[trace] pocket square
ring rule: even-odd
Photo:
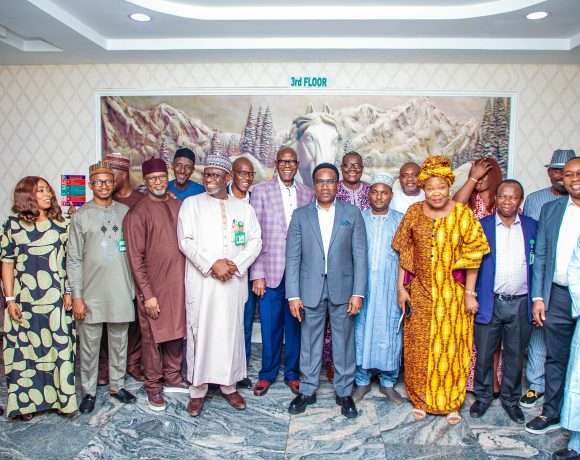
[[[346,220],[342,220],[340,223],[341,226],[348,226],[352,224],[352,222],[348,220],[344,219]]]

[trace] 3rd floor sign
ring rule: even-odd
[[[326,88],[328,85],[328,81],[327,77],[321,76],[304,76],[296,77],[290,76],[290,86],[293,87],[318,88]]]

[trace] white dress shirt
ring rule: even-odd
[[[335,213],[335,203],[333,202],[331,206],[327,209],[322,208],[317,201],[316,206],[318,214],[318,218],[323,244],[325,263],[325,275],[328,271],[328,254],[331,237],[334,223]]]
[[[520,218],[517,214],[515,221],[509,226],[505,225],[497,214],[495,215],[496,229],[496,262],[494,286],[494,293],[506,295],[523,295],[528,293],[527,270],[524,235]]]
[[[296,185],[294,181],[290,187],[286,186],[278,176],[277,178],[281,193],[282,197],[284,212],[286,223],[286,228],[288,229],[292,215],[293,211],[297,208],[297,192]]]
[[[403,214],[405,214],[411,205],[417,202],[424,201],[425,199],[424,191],[420,189],[418,195],[406,195],[402,189],[398,180],[393,186],[393,196],[389,208],[400,212]]]
[[[580,207],[573,202],[571,197],[569,197],[565,212],[562,221],[558,237],[553,282],[559,285],[568,286],[568,282],[567,269],[580,234]]]

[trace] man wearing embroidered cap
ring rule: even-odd
[[[130,264],[137,289],[137,294],[146,392],[150,409],[160,411],[167,407],[162,392],[187,392],[187,387],[182,380],[181,372],[183,341],[185,334],[185,289],[184,285],[185,259],[179,250],[177,239],[177,219],[181,202],[171,197],[167,190],[168,171],[164,161],[158,158],[153,158],[143,162],[142,167],[143,176],[148,192],[147,196],[131,209],[124,220],[124,227]]]
[[[77,211],[71,221],[67,251],[67,272],[73,295],[73,313],[77,323],[80,341],[80,373],[84,397],[79,408],[81,413],[89,413],[93,411],[95,403],[99,352],[102,332],[105,324],[108,338],[110,395],[124,403],[135,403],[136,397],[123,388],[127,355],[127,333],[129,324],[135,320],[133,302],[134,294],[133,281],[129,270],[122,228],[122,222],[128,210],[127,206],[113,201],[114,175],[109,163],[105,160],[90,167],[90,185],[94,198]]]
[[[372,180],[368,196],[370,208],[362,212],[367,235],[368,249],[368,281],[363,306],[355,320],[356,370],[355,379],[356,387],[353,397],[355,401],[361,400],[371,387],[372,370],[377,370],[379,377],[379,389],[390,401],[400,404],[403,400],[394,387],[398,379],[401,361],[402,341],[402,330],[399,326],[401,311],[397,303],[398,254],[391,248],[392,241],[403,214],[390,208],[394,178],[387,174],[378,174]]]
[[[113,196],[113,200],[119,203],[126,205],[130,209],[142,199],[145,195],[131,186],[129,175],[130,167],[130,160],[118,152],[114,152],[105,155],[105,161],[109,164],[114,176]],[[139,381],[143,380],[141,353],[141,340],[137,315],[135,321],[130,323],[128,333],[127,356],[127,374]],[[102,338],[99,359],[98,385],[105,385],[109,382],[108,371],[108,354],[107,336],[103,334]],[[135,305],[135,314],[138,314],[137,310]]]
[[[188,379],[191,383],[187,411],[192,417],[201,414],[209,383],[218,384],[222,395],[232,407],[241,410],[245,408],[245,400],[236,390],[236,383],[246,377],[246,365],[244,339],[244,305],[248,296],[247,270],[261,251],[261,231],[253,208],[246,202],[231,198],[227,192],[227,185],[230,179],[232,168],[231,162],[226,156],[208,155],[202,179],[207,192],[190,198],[183,202],[179,215],[178,226],[178,239],[180,248],[187,259],[185,280],[187,317],[187,361]]]

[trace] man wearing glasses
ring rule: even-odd
[[[99,352],[103,328],[106,324],[109,353],[109,394],[123,403],[132,403],[136,401],[136,397],[123,388],[126,370],[128,325],[135,320],[133,302],[134,294],[133,281],[129,270],[122,228],[122,222],[129,208],[123,204],[113,201],[114,177],[110,164],[105,160],[89,167],[90,185],[94,198],[75,213],[70,226],[67,250],[67,272],[73,295],[73,311],[80,339],[80,372],[83,396],[79,409],[81,413],[91,413],[95,408]]]
[[[354,205],[362,211],[370,208],[368,195],[370,190],[370,185],[362,181],[363,169],[364,169],[362,157],[357,151],[350,151],[343,156],[341,166],[342,180],[338,181],[336,199]],[[323,363],[325,368],[328,381],[332,384],[334,377],[334,367],[332,357],[332,337],[330,323],[329,319],[327,318],[325,329],[323,353]]]
[[[252,162],[247,157],[240,157],[233,162],[232,167],[233,172],[232,177],[232,181],[228,188],[228,194],[232,197],[243,201],[249,204],[251,195],[250,188],[254,182],[255,172]],[[251,341],[253,321],[255,310],[255,296],[251,290],[251,282],[249,282],[248,295],[248,299],[244,307],[244,333],[245,345],[246,363],[248,366],[251,356]],[[250,389],[252,386],[252,381],[247,377],[237,383],[238,388]]]
[[[131,209],[124,220],[124,228],[130,265],[136,285],[142,343],[142,356],[145,378],[144,384],[150,410],[161,411],[167,407],[162,393],[178,392],[187,393],[187,386],[182,380],[181,373],[183,342],[185,335],[185,289],[184,285],[185,267],[185,259],[179,250],[177,238],[177,220],[181,202],[171,197],[167,190],[168,174],[165,162],[158,158],[152,158],[142,163],[142,173],[148,192],[147,196]]]
[[[286,299],[284,278],[285,272],[287,230],[294,210],[309,203],[312,199],[312,191],[304,185],[295,181],[298,168],[297,154],[291,147],[282,147],[277,153],[275,175],[271,180],[257,185],[253,191],[250,202],[254,208],[262,230],[262,250],[251,269],[250,277],[254,294],[260,298],[260,321],[262,341],[262,364],[254,390],[256,396],[263,396],[277,377],[281,363],[282,345],[284,339],[284,380],[292,392],[298,394],[299,388],[300,323],[290,315]]]
[[[292,415],[304,412],[307,406],[316,402],[316,392],[318,388],[322,357],[324,325],[328,313],[334,342],[333,355],[336,375],[334,381],[337,405],[341,406],[341,413],[348,418],[357,417],[358,413],[352,395],[355,372],[354,316],[361,309],[367,288],[367,245],[365,225],[360,210],[352,205],[336,200],[338,171],[334,164],[322,163],[314,169],[313,174],[316,202],[297,209],[294,213],[288,231],[286,270],[286,290],[291,314],[302,323],[301,338],[300,369],[302,376],[298,395],[291,403],[288,410]]]
[[[247,376],[243,324],[244,308],[248,295],[247,271],[261,250],[260,228],[254,210],[249,204],[228,195],[227,185],[231,177],[231,162],[227,157],[219,155],[207,155],[203,177],[206,193],[185,200],[180,210],[178,224],[178,239],[180,248],[187,259],[185,282],[187,308],[187,364],[190,399],[186,410],[192,416],[198,416],[202,411],[209,384],[217,384],[224,399],[238,411],[246,408],[245,400],[236,389],[236,383]]]

